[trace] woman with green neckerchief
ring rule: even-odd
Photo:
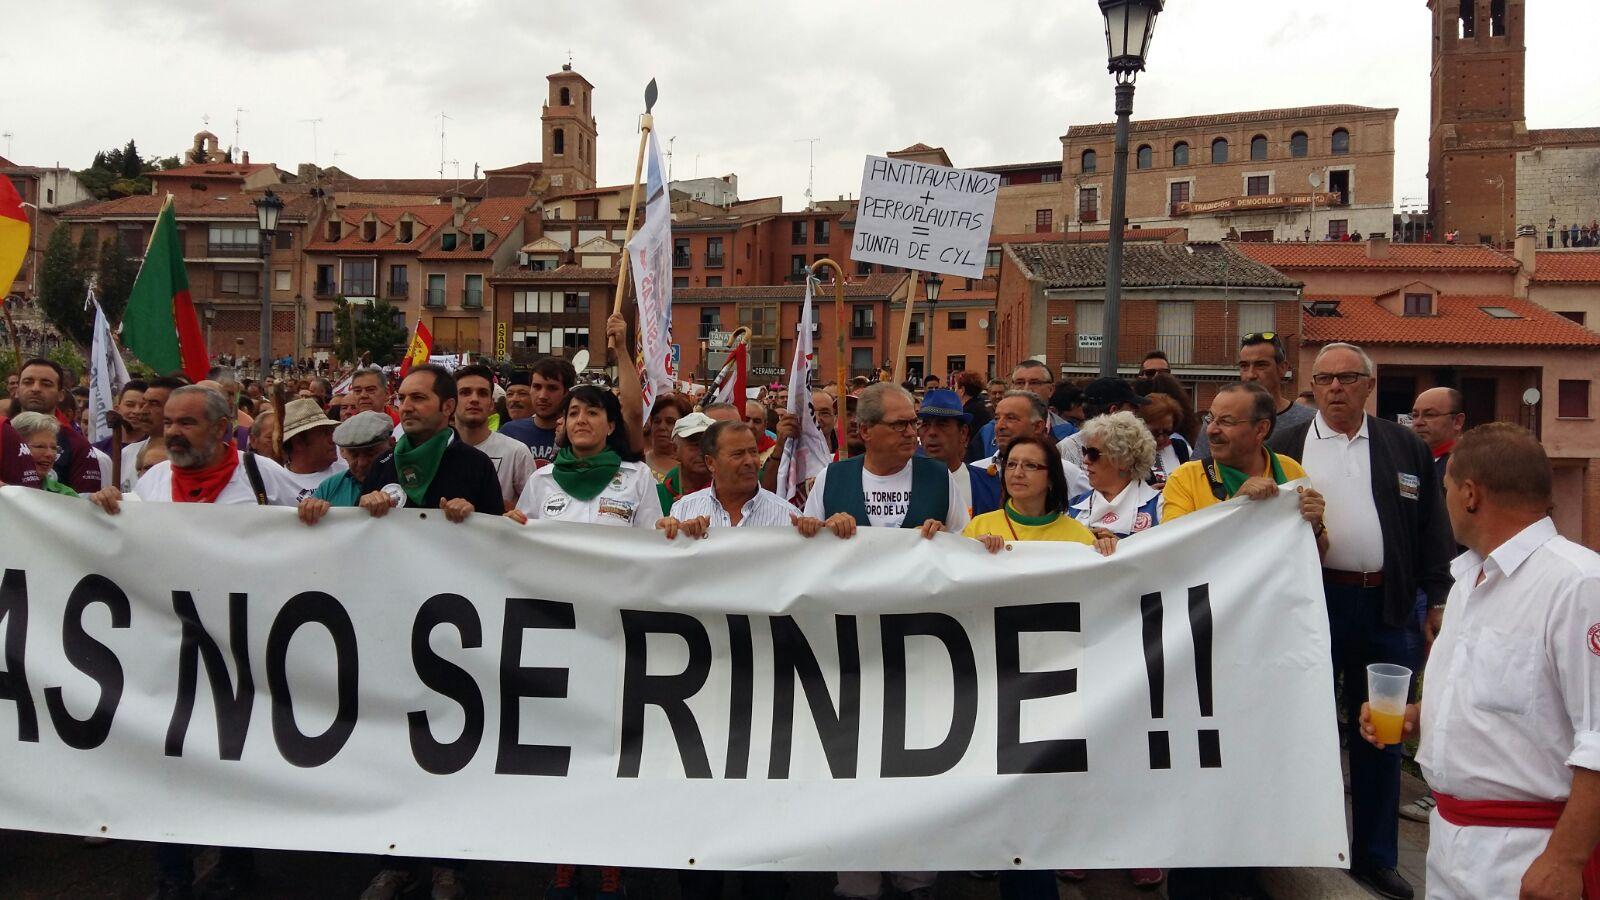
[[[614,395],[597,387],[585,385],[572,388],[566,399],[562,417],[566,445],[559,450],[554,463],[534,472],[515,507],[505,515],[522,524],[535,519],[633,527],[652,530],[663,512],[657,482],[636,451],[630,447],[620,403]]]

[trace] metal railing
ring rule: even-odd
[[[425,305],[434,308],[444,308],[446,301],[445,297],[446,292],[443,288],[427,289],[425,299]]]
[[[481,309],[483,305],[483,290],[463,289],[463,307],[469,309]]]
[[[721,254],[714,254],[707,253],[705,257],[705,266],[712,268],[719,268],[724,266],[725,260],[725,256]]]
[[[675,251],[673,255],[673,268],[688,268],[691,264],[691,256],[687,253],[682,253]]]
[[[849,337],[852,339],[870,339],[875,337],[875,324],[851,324]]]
[[[392,281],[386,283],[385,296],[391,298],[404,298],[409,296],[409,281]]]
[[[318,298],[329,298],[337,296],[337,286],[331,282],[317,282],[314,287],[314,296]]]
[[[259,257],[261,252],[260,245],[252,243],[207,243],[207,256],[238,256]]]
[[[312,343],[316,345],[331,345],[334,341],[334,331],[332,327],[326,328],[318,327],[314,329]]]

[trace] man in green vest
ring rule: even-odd
[[[865,447],[864,454],[831,464],[816,479],[806,503],[804,515],[795,522],[801,533],[809,538],[825,526],[839,537],[850,537],[858,526],[918,529],[927,538],[940,531],[960,532],[969,518],[960,489],[948,467],[937,460],[916,455],[918,415],[913,395],[898,385],[879,382],[860,392],[855,416]]]

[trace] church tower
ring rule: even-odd
[[[557,73],[548,76],[549,94],[541,115],[543,172],[549,177],[552,193],[560,193],[595,188],[596,123],[591,110],[593,86],[581,75],[575,72],[569,62]]]
[[[1484,239],[1509,246],[1515,234],[1517,152],[1528,144],[1524,107],[1525,57],[1525,0],[1428,0],[1433,22],[1429,164],[1429,198],[1436,241],[1449,231],[1459,231],[1459,243],[1476,243]]]

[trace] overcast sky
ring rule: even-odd
[[[643,85],[654,75],[661,88],[655,119],[663,141],[674,136],[674,178],[737,173],[743,198],[784,194],[788,209],[802,208],[808,177],[808,138],[817,138],[815,194],[820,200],[857,192],[863,157],[921,141],[946,148],[955,164],[967,166],[1060,159],[1059,137],[1070,124],[1110,120],[1112,85],[1104,69],[1104,30],[1095,0],[1024,3],[1007,0],[814,0],[810,2],[550,0],[343,0],[199,3],[162,0],[75,0],[35,6],[29,38],[0,46],[6,77],[0,114],[9,159],[22,164],[88,165],[95,151],[136,139],[143,154],[172,155],[186,148],[206,115],[225,146],[233,142],[235,108],[242,107],[239,141],[255,160],[289,169],[313,158],[313,118],[317,118],[315,159],[363,177],[431,177],[440,169],[439,112],[446,112],[446,159],[459,161],[460,174],[537,159],[538,118],[548,75],[568,59],[596,86],[600,183],[621,183],[631,177]],[[1423,0],[1168,0],[1136,98],[1136,119],[1330,103],[1398,107],[1395,203],[1426,196],[1430,16]],[[1594,0],[1529,0],[1527,117],[1530,128],[1600,125],[1600,92],[1591,76],[1600,30]]]

